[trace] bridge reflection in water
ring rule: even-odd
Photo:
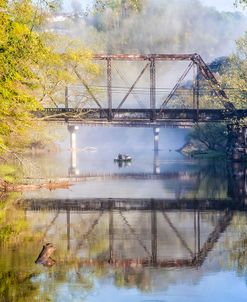
[[[201,266],[209,253],[232,220],[233,214],[232,210],[245,210],[245,204],[231,200],[133,200],[129,199],[119,200],[115,199],[103,200],[65,200],[31,199],[19,201],[18,207],[25,208],[27,218],[31,224],[34,231],[43,231],[43,242],[51,242],[61,250],[64,258],[69,261],[77,261],[79,265],[110,265],[116,267],[189,267]],[[67,260],[59,259],[64,263]]]
[[[232,221],[234,211],[245,211],[247,203],[247,168],[240,164],[236,164],[227,166],[223,174],[223,179],[227,174],[228,182],[228,187],[222,197],[204,197],[193,197],[189,195],[176,193],[174,198],[72,198],[55,197],[39,198],[32,198],[19,200],[16,206],[25,210],[27,219],[31,223],[33,231],[42,231],[44,242],[52,242],[58,249],[57,263],[75,262],[82,266],[106,266],[132,269],[146,267],[197,267],[202,265],[210,252]],[[166,172],[160,171],[158,155],[158,129],[154,129],[154,166],[153,173],[130,173],[80,174],[73,158],[68,180],[76,181],[98,179],[148,179],[152,178],[159,179],[170,179],[186,181],[193,181],[195,185],[205,178],[208,171],[197,169],[189,172],[184,171]],[[71,150],[76,152],[76,142],[71,139]]]

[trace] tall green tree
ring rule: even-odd
[[[75,68],[81,73],[82,77],[98,73],[99,69],[91,62],[92,56],[91,51],[70,41],[64,42],[62,38],[42,30],[42,26],[49,15],[50,10],[54,8],[54,3],[48,1],[42,0],[34,2],[30,0],[19,0],[15,1],[5,0],[0,0],[0,108],[0,153],[9,152],[25,143],[28,136],[27,131],[35,125],[32,117],[31,112],[42,108],[49,100],[55,102],[54,95],[59,91],[63,90],[63,85],[76,80]]]
[[[230,101],[234,103],[236,107],[241,108],[247,108],[247,100],[246,102],[247,94],[247,75],[246,77],[247,71],[247,32],[245,35],[237,41],[237,49],[235,54],[231,56],[230,61],[229,59],[229,64],[220,79],[229,97]]]
[[[29,111],[38,109],[39,105],[33,97],[31,97],[30,92],[33,88],[35,74],[32,67],[36,66],[36,57],[40,54],[44,52],[44,48],[37,34],[33,32],[34,23],[30,15],[32,8],[31,4],[26,1],[11,3],[5,0],[0,0],[0,89],[0,150],[3,151],[7,149],[8,145],[12,145],[10,139],[15,140],[20,134],[24,134],[24,130],[30,125]]]
[[[207,149],[215,151],[221,151],[225,149],[226,148],[227,136],[227,130],[225,125],[223,124],[212,123],[208,124],[199,125],[199,124],[195,126],[192,132],[188,135],[188,139],[197,140],[204,145]]]

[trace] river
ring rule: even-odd
[[[61,126],[59,139],[60,151],[56,153],[35,155],[29,157],[32,167],[25,177],[34,177],[39,181],[45,178],[70,180],[72,184],[69,189],[42,190],[2,196],[0,216],[0,295],[1,301],[67,301],[108,302],[112,301],[151,302],[215,301],[220,302],[246,301],[247,291],[247,217],[246,213],[247,191],[247,167],[240,163],[233,164],[222,161],[197,160],[185,157],[176,151],[183,146],[188,130],[163,128],[159,132],[159,145],[152,128],[134,128],[80,127],[76,132],[76,149],[71,149],[70,135],[65,126]],[[55,250],[46,260],[35,262],[44,245],[50,242]],[[118,164],[113,160],[120,153],[130,154],[132,161],[126,164]],[[8,223],[4,224],[3,214],[7,217]]]

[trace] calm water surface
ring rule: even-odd
[[[47,177],[69,179],[74,184],[68,189],[61,189],[53,191],[43,190],[2,196],[0,215],[0,301],[90,301],[94,302],[125,301],[151,302],[158,301],[176,302],[185,301],[246,301],[247,291],[247,218],[245,210],[247,198],[247,168],[240,164],[233,165],[222,162],[187,159],[175,151],[183,145],[187,129],[160,129],[159,151],[155,147],[153,129],[115,128],[80,128],[77,132],[77,150],[70,150],[69,133],[61,141],[61,152],[47,156],[37,155],[32,157],[33,168],[28,171],[27,177],[34,177],[38,180]],[[128,153],[133,157],[132,164],[120,166],[112,161],[118,153]],[[35,261],[46,243],[51,243],[55,250],[52,254],[46,253],[37,265]]]

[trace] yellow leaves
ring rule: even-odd
[[[91,74],[96,76],[100,74],[100,70],[99,66],[92,61],[93,59],[93,54],[91,50],[87,49],[85,49],[82,45],[74,43],[67,47],[64,54],[63,53],[63,57],[66,63],[70,66],[75,68],[75,67],[79,68],[87,73]]]
[[[93,63],[90,61],[88,61],[85,65],[84,67],[86,72],[92,74],[94,74],[96,76],[100,75],[101,71],[100,67],[94,63]]]
[[[2,5],[6,11],[0,11],[0,105],[0,145],[14,148],[21,145],[25,140],[26,129],[32,125],[32,118],[30,112],[43,108],[39,102],[40,99],[45,103],[49,98],[53,103],[60,102],[61,96],[64,92],[64,87],[69,84],[79,82],[74,71],[75,67],[79,70],[83,78],[94,77],[100,73],[100,68],[92,62],[93,53],[78,41],[72,41],[68,38],[50,33],[46,33],[34,30],[46,14],[41,6],[44,1],[39,1],[34,3],[30,0],[6,1],[0,0],[0,9]]]
[[[131,0],[130,2],[132,6],[136,11],[140,11],[142,7],[142,4],[140,0]]]
[[[7,0],[0,0],[0,8],[2,9],[6,8],[7,2]]]
[[[42,40],[47,45],[46,50],[39,58],[38,64],[39,66],[38,73],[38,81],[41,87],[39,94],[40,98],[44,104],[49,104],[51,99],[54,107],[54,102],[58,104],[61,103],[61,94],[64,94],[65,85],[70,85],[79,81],[75,73],[75,69],[79,70],[82,77],[86,77],[90,76],[95,77],[100,73],[99,67],[92,61],[93,57],[92,51],[84,47],[81,42],[67,38],[69,37],[58,36],[48,33],[48,36],[42,35]]]
[[[230,66],[229,67],[221,77],[220,81],[225,88],[225,89],[230,101],[234,103],[236,107],[241,108],[245,108],[247,107],[247,103],[246,99],[247,95],[247,78],[246,74],[247,68],[247,60],[240,60],[239,57],[235,56],[231,58]],[[247,47],[246,50],[247,52]]]
[[[23,24],[27,24],[26,25],[29,29],[37,23],[40,23],[36,21],[38,21],[38,18],[35,18],[35,16],[36,12],[35,7],[32,2],[33,1],[27,0],[20,0],[12,2],[12,5],[9,6],[9,10],[11,15],[14,16],[16,22]]]
[[[27,34],[29,34],[29,31],[27,27],[23,24],[17,23],[12,24],[14,25],[13,28],[12,33],[15,37],[16,35],[16,38],[21,38]]]

